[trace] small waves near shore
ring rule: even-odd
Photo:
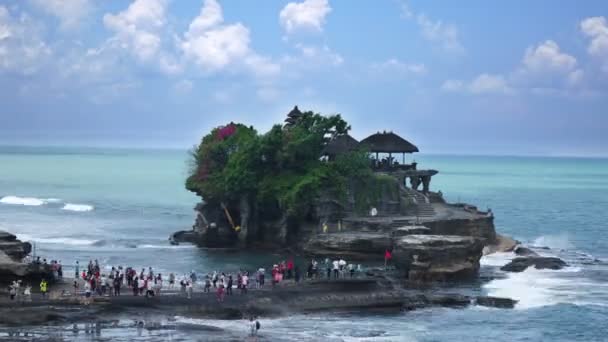
[[[499,269],[518,256],[514,253],[495,253],[482,258],[481,263],[483,267],[495,268],[497,278],[482,286],[489,296],[513,298],[518,301],[515,309],[530,309],[561,304],[603,306],[608,306],[608,265],[590,254],[564,248],[572,245],[562,238],[546,237],[541,237],[534,240],[528,247],[542,256],[553,256],[558,257],[567,262],[568,266],[560,270],[538,269],[530,267],[522,272],[504,272]],[[555,249],[547,245],[547,241],[556,241],[557,245]]]
[[[15,196],[11,195],[9,196],[5,196],[0,198],[0,204],[9,205],[34,206],[33,207],[45,206],[49,206],[54,207],[57,205],[61,206],[62,210],[77,212],[87,212],[92,211],[96,208],[92,205],[88,204],[83,204],[64,202],[60,199],[56,198],[49,198],[27,197]]]

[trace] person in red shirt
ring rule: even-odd
[[[385,262],[385,269],[387,268],[388,262],[391,258],[392,260],[392,254],[390,250],[388,249],[386,249],[384,258]]]
[[[292,278],[293,272],[294,264],[292,259],[290,259],[287,264],[287,269],[288,271],[287,278],[290,279]]]

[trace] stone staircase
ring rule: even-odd
[[[435,211],[427,196],[426,196],[421,192],[408,188],[404,188],[407,198],[412,202],[416,204],[409,209],[408,210],[408,214],[413,216],[424,217],[430,217],[435,215]]]

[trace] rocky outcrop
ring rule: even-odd
[[[437,235],[410,235],[394,239],[393,259],[397,267],[405,271],[409,280],[418,282],[435,281],[448,281],[466,279],[470,279],[477,276],[480,265],[479,261],[482,254],[483,244],[481,240],[473,237]]]
[[[392,240],[388,234],[367,232],[346,232],[340,233],[319,234],[314,236],[303,246],[303,250],[310,254],[323,256],[338,257],[349,259],[365,260],[376,259],[383,260],[385,250],[391,248]]]
[[[538,254],[529,248],[521,246],[519,246],[515,248],[513,252],[517,255],[520,256],[538,256]]]
[[[16,279],[22,279],[28,281],[38,281],[43,278],[51,280],[52,276],[52,272],[49,266],[40,264],[21,262],[31,252],[31,244],[27,242],[22,242],[14,235],[0,230],[0,282],[7,283]]]
[[[518,301],[509,298],[505,298],[485,296],[480,296],[476,298],[475,303],[476,305],[489,307],[500,308],[505,308],[509,309],[514,308]]]
[[[17,240],[16,236],[4,231],[0,231],[0,251],[4,252],[12,261],[20,261],[31,252],[32,247],[30,243]]]
[[[537,269],[545,269],[558,270],[563,268],[567,266],[567,263],[560,259],[556,257],[551,257],[532,256],[528,257],[518,257],[514,259],[509,263],[501,268],[501,270],[511,272],[521,272],[527,269],[528,267],[533,266]]]
[[[423,225],[431,229],[432,234],[439,235],[451,235],[470,236],[482,239],[484,239],[484,244],[488,245],[494,243],[496,239],[496,234],[494,224],[494,217],[490,216],[477,216],[473,218],[439,219],[431,219],[422,221]]]
[[[423,234],[431,234],[431,229],[427,227],[420,225],[413,225],[411,226],[406,226],[398,228],[395,229],[392,233],[393,238],[395,238],[408,235]]]

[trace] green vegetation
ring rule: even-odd
[[[239,201],[245,197],[256,211],[259,218],[275,218],[285,213],[292,219],[307,217],[316,201],[322,193],[345,203],[349,189],[354,183],[375,191],[362,191],[355,196],[357,205],[368,210],[370,205],[376,200],[383,187],[377,188],[378,182],[384,182],[372,174],[366,151],[353,151],[342,154],[331,160],[323,160],[323,150],[332,138],[347,133],[350,127],[339,115],[325,116],[311,112],[304,112],[294,125],[287,127],[276,125],[265,134],[260,134],[252,127],[233,123],[213,129],[192,152],[193,164],[191,173],[186,182],[186,188],[196,193],[210,203],[223,203],[230,208],[238,209]]]

